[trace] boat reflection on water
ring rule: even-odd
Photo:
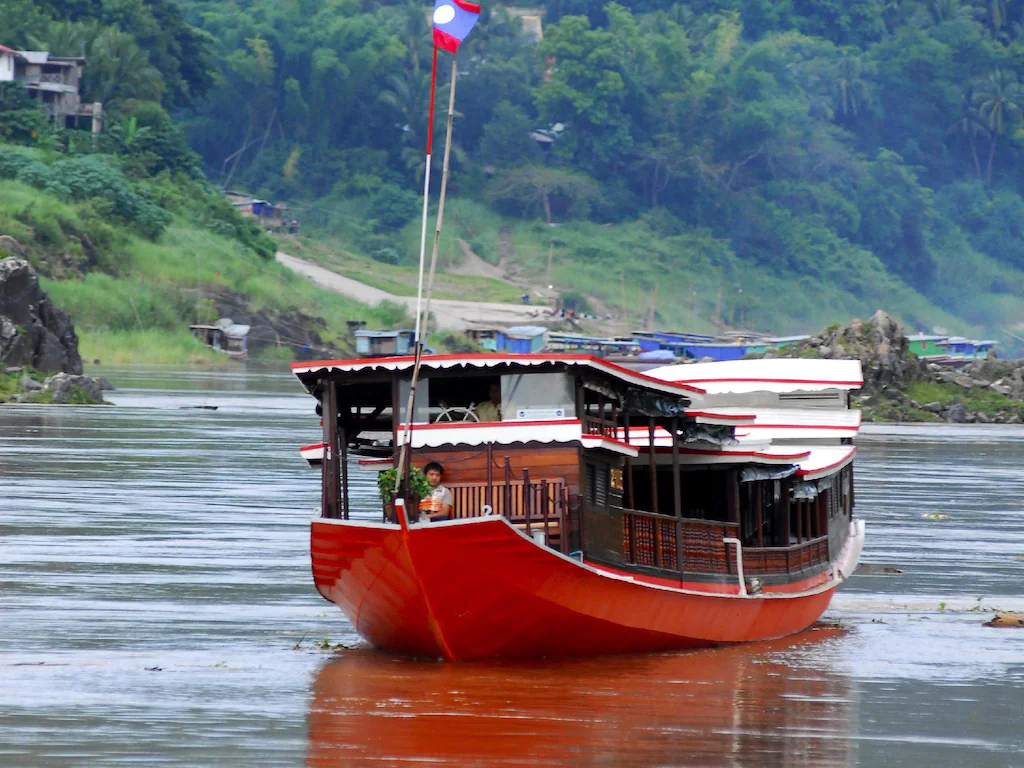
[[[313,766],[423,763],[462,765],[591,765],[642,766],[665,765],[850,766],[854,761],[851,731],[856,720],[856,703],[849,677],[833,671],[803,668],[799,663],[801,646],[837,639],[842,630],[819,628],[787,640],[685,653],[524,662],[441,663],[398,658],[371,651],[350,652],[324,665],[315,678],[308,719],[309,741],[308,763]]]

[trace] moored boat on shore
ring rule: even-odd
[[[853,519],[852,439],[860,424],[859,412],[849,410],[847,392],[862,385],[858,361],[762,360],[661,367],[641,374],[584,354],[468,354],[423,356],[411,425],[403,420],[414,357],[295,363],[294,372],[322,405],[324,445],[303,448],[307,460],[319,447],[324,515],[311,523],[313,581],[322,595],[342,609],[362,636],[379,648],[409,654],[457,659],[600,654],[687,648],[781,637],[805,629],[823,613],[836,587],[854,570],[863,541],[863,523]],[[450,519],[426,523],[406,515],[353,509],[348,490],[348,444],[363,431],[389,431],[415,467],[440,462],[453,507]],[[502,394],[497,412],[479,406],[497,386]],[[397,466],[397,456],[367,464],[372,471]]]

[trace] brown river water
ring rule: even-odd
[[[997,609],[1024,610],[1024,428],[1000,426],[874,426],[863,430],[856,475],[858,515],[867,521],[866,564],[903,568],[904,575],[857,574],[842,588],[819,627],[784,641],[696,652],[575,660],[447,664],[396,658],[366,648],[339,611],[316,594],[309,573],[308,522],[319,499],[319,476],[298,457],[297,446],[320,441],[312,401],[287,372],[103,370],[119,389],[107,395],[118,407],[0,407],[0,766],[67,765],[410,766],[1024,766],[1024,631],[982,627]],[[355,495],[370,518],[378,514],[371,474],[352,472],[361,484]],[[326,638],[349,649],[319,649]]]

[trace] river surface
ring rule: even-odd
[[[319,476],[300,459],[297,447],[320,440],[313,402],[287,373],[132,370],[101,370],[119,388],[107,396],[118,407],[0,406],[0,765],[144,765],[885,766],[1024,766],[1024,631],[982,627],[997,609],[1024,609],[1024,428],[1001,426],[868,427],[862,432],[856,474],[856,515],[868,521],[864,563],[905,569],[904,575],[855,575],[840,591],[820,626],[793,639],[741,648],[556,662],[443,664],[394,658],[366,648],[339,611],[316,594],[309,573],[308,522],[319,500]],[[377,514],[371,474],[353,472],[366,513]]]

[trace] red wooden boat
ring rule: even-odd
[[[323,517],[312,522],[311,549],[314,581],[321,595],[341,608],[360,634],[378,648],[405,654],[458,659],[602,654],[687,648],[778,638],[805,629],[821,616],[837,586],[854,570],[863,544],[863,523],[854,519],[852,463],[860,413],[849,410],[847,392],[862,384],[858,361],[768,360],[672,366],[639,373],[587,355],[466,355],[424,356],[412,424],[401,423],[414,361],[412,357],[296,363],[294,372],[320,403],[324,428],[323,445],[303,447],[303,457],[322,468]],[[413,467],[439,461],[454,502],[452,520],[419,522],[407,515],[354,508],[349,491],[349,443],[364,431],[391,432],[395,447],[407,443]],[[477,407],[501,383],[500,421],[480,422]],[[381,470],[379,459],[366,468]]]

